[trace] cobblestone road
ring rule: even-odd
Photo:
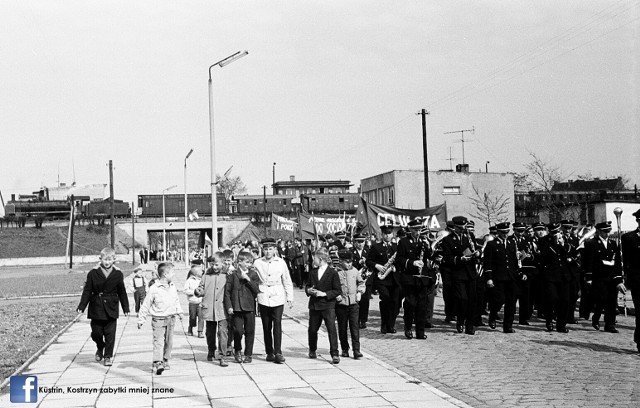
[[[633,341],[633,317],[618,316],[619,335],[594,331],[589,322],[581,321],[576,325],[570,325],[571,333],[546,332],[543,321],[533,318],[529,327],[514,325],[516,334],[504,334],[500,329],[492,330],[487,327],[482,328],[473,336],[458,334],[454,324],[443,323],[443,305],[441,296],[436,298],[435,327],[427,331],[428,340],[408,340],[404,338],[401,317],[397,326],[398,333],[383,335],[379,333],[378,298],[372,298],[369,327],[361,332],[362,348],[387,363],[475,407],[640,407],[640,356]],[[296,288],[296,305],[285,312],[289,315],[307,320],[307,300],[303,291]]]

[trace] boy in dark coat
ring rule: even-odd
[[[247,251],[243,251],[238,254],[237,261],[237,269],[230,275],[227,278],[224,303],[229,315],[229,319],[233,319],[234,358],[237,363],[251,363],[255,332],[255,318],[256,300],[259,290],[260,279],[256,269],[253,265],[253,257],[251,253]],[[245,344],[244,361],[241,354],[241,343],[243,335],[245,336]]]
[[[330,352],[333,364],[338,364],[340,360],[338,348],[338,339],[336,327],[336,314],[335,310],[336,298],[342,294],[340,279],[336,270],[328,264],[331,260],[328,252],[326,248],[320,248],[313,254],[315,268],[311,271],[308,282],[305,288],[306,293],[309,297],[309,324],[308,331],[309,353],[309,358],[316,358],[318,331],[323,321],[329,336],[330,346]]]
[[[100,265],[88,272],[86,281],[77,312],[83,313],[88,304],[88,317],[91,321],[91,336],[97,347],[95,355],[96,362],[104,359],[104,366],[111,366],[112,362],[116,331],[119,314],[119,306],[121,305],[125,316],[128,317],[130,310],[122,272],[114,266],[116,258],[114,249],[104,248],[100,254]]]

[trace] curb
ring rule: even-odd
[[[66,294],[58,294],[44,295],[26,296],[6,297],[0,298],[0,302],[2,300],[11,300],[32,299],[54,298],[69,297],[73,297],[80,296],[83,294],[81,293],[70,293]]]
[[[42,347],[37,351],[17,369],[0,384],[0,390],[4,389],[10,381],[10,378],[13,376],[19,375],[37,358],[43,353],[44,353],[49,346],[58,339],[58,337],[64,333],[72,324],[76,323],[83,314],[77,314],[75,318],[61,329]]]

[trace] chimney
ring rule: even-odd
[[[15,194],[11,194],[11,201],[15,201]]]
[[[290,175],[290,180],[291,182],[295,182],[295,177],[294,175]]]
[[[469,172],[469,165],[467,164],[457,164],[456,167],[456,172],[460,172],[467,173]]]

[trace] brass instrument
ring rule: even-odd
[[[578,249],[583,248],[584,246],[585,241],[589,239],[595,235],[596,231],[595,227],[592,227],[592,228],[585,232],[580,236],[579,241]],[[585,230],[583,228],[583,230],[581,232]]]
[[[394,271],[394,269],[393,264],[397,255],[397,250],[388,260],[381,271],[378,272],[378,277],[380,280],[384,280],[390,273]]]
[[[432,251],[435,251],[436,249],[437,244],[439,244],[446,236],[450,235],[450,231],[444,230],[437,232],[437,234],[436,239],[432,242],[431,243],[431,247]]]
[[[421,247],[421,251],[418,260],[422,261],[424,256],[425,248],[425,243],[423,240]],[[424,264],[423,266],[419,267],[418,274],[414,275],[415,276],[422,277],[422,271]]]

